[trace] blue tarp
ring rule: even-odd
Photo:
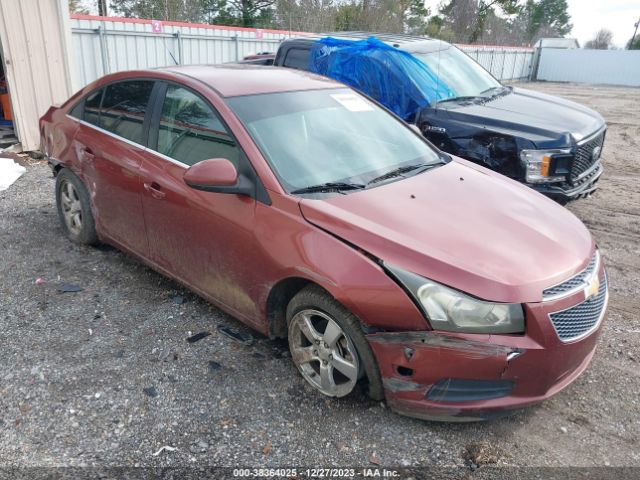
[[[368,95],[381,103],[405,120],[412,121],[420,110],[437,100],[453,97],[455,93],[446,85],[442,83],[426,64],[407,52],[388,45],[374,37],[363,40],[348,41],[327,37],[316,41],[310,54],[310,71],[338,80]]]

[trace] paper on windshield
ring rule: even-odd
[[[372,107],[366,100],[359,96],[355,94],[332,94],[331,97],[335,99],[339,103],[348,110],[352,112],[360,112],[373,111]]]

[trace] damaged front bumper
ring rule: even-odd
[[[597,190],[597,183],[601,176],[604,170],[600,161],[594,167],[594,168],[577,181],[571,182],[566,182],[555,184],[526,184],[539,192],[557,201],[566,202],[582,198],[586,198],[592,194]]]
[[[527,333],[523,335],[479,335],[431,331],[415,332],[379,332],[366,336],[378,361],[388,406],[399,414],[428,420],[451,421],[477,421],[503,416],[511,410],[540,402],[556,394],[578,377],[587,367],[595,351],[598,335],[606,308],[606,298],[595,327],[585,335],[574,341],[562,342],[551,321],[551,313],[574,308],[587,302],[583,291],[558,300],[524,305],[527,319]]]

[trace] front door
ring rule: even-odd
[[[143,157],[145,138],[145,115],[155,81],[148,80],[134,80],[110,84],[85,98],[81,121],[74,140],[74,147],[80,162],[80,170],[90,192],[98,230],[100,234],[143,256],[148,255],[148,244],[145,230],[141,196],[143,185],[140,169]]]
[[[253,267],[247,260],[253,244],[253,230],[255,210],[255,200],[246,196],[198,191],[186,186],[183,176],[188,167],[202,160],[214,158],[227,158],[237,167],[242,158],[241,150],[216,111],[206,100],[190,89],[174,84],[166,84],[166,91],[158,120],[151,127],[149,146],[142,167],[144,182],[143,207],[152,261],[194,288],[215,299],[247,320],[257,317],[255,305],[245,290],[247,279]]]

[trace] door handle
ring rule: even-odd
[[[148,191],[151,195],[153,197],[157,199],[162,199],[166,196],[165,192],[162,191],[162,188],[158,183],[154,182],[150,182],[152,183],[144,183],[144,187],[146,191]]]

